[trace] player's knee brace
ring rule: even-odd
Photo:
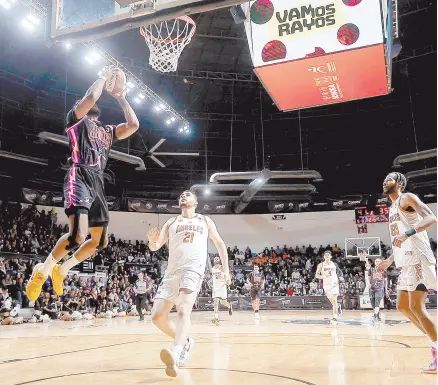
[[[71,251],[76,250],[82,244],[78,242],[77,242],[76,238],[77,238],[79,226],[79,220],[80,214],[87,214],[88,216],[88,210],[84,208],[77,208],[75,213],[74,216],[73,228],[71,234],[68,238],[68,245],[66,246],[66,250]]]

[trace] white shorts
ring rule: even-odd
[[[196,272],[181,270],[170,274],[166,272],[161,283],[158,288],[157,292],[155,296],[156,299],[163,299],[171,302],[175,302],[179,294],[180,289],[187,289],[194,292],[199,293],[202,284],[203,276]]]
[[[223,300],[226,300],[227,298],[227,288],[224,284],[222,287],[213,287],[212,299],[213,298],[219,298]]]
[[[432,289],[436,290],[437,286],[436,277],[436,265],[424,262],[425,263],[419,263],[415,265],[403,266],[401,267],[397,285],[397,290],[402,291],[416,291],[419,285],[424,285],[426,289]]]
[[[337,283],[330,286],[323,286],[324,291],[326,296],[328,297],[339,296],[339,284]]]

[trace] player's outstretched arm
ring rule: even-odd
[[[148,231],[149,247],[150,251],[156,251],[158,250],[167,242],[169,234],[169,226],[172,221],[174,221],[174,218],[170,218],[164,225],[161,230],[157,228],[153,228]]]
[[[113,69],[110,65],[103,70],[103,74],[93,83],[87,91],[85,95],[79,103],[75,107],[73,111],[75,120],[80,120],[86,115],[99,99],[101,95],[106,81],[110,74]]]
[[[208,217],[205,217],[207,224],[209,232],[209,236],[211,240],[212,240],[218,251],[219,257],[220,257],[226,281],[229,282],[230,278],[229,271],[228,255],[227,251],[226,246],[222,238],[219,234],[217,230],[216,226],[212,219]]]
[[[322,280],[323,279],[322,272],[322,263],[320,263],[319,265],[318,263],[317,269],[315,274],[315,278]]]
[[[125,92],[124,94],[117,96],[113,96],[118,100],[119,104],[123,110],[126,122],[118,125],[115,130],[115,135],[117,139],[124,139],[132,135],[138,130],[139,126],[139,122],[137,117],[134,111],[128,102],[125,98]]]

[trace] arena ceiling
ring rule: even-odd
[[[387,96],[289,113],[280,113],[254,75],[243,25],[235,25],[227,8],[194,16],[197,26],[196,35],[179,60],[180,72],[170,75],[157,74],[148,64],[148,50],[138,31],[130,31],[99,41],[102,46],[124,63],[150,87],[191,122],[191,134],[182,136],[175,127],[167,127],[162,116],[153,112],[150,105],[134,106],[142,124],[139,132],[129,140],[116,143],[115,148],[142,157],[146,156],[145,147],[150,148],[161,138],[167,139],[159,151],[174,152],[198,151],[201,156],[191,158],[168,156],[160,158],[168,167],[162,169],[149,159],[146,160],[147,171],[138,172],[128,165],[112,160],[109,165],[117,183],[108,185],[108,193],[114,195],[144,195],[162,198],[175,197],[178,192],[196,183],[204,183],[213,172],[259,170],[264,166],[274,170],[314,169],[322,174],[324,181],[315,186],[322,197],[334,197],[381,192],[381,180],[391,168],[394,158],[399,155],[436,147],[436,3],[424,0],[412,1],[402,0],[399,4],[402,51],[393,66],[393,92]],[[60,191],[65,171],[60,167],[68,155],[65,147],[42,143],[36,139],[39,131],[63,132],[63,117],[75,100],[83,94],[96,76],[96,69],[84,63],[85,49],[80,44],[67,51],[60,47],[45,47],[42,30],[27,36],[19,26],[20,13],[0,9],[0,42],[1,150],[49,159],[49,165],[45,166],[9,159],[0,158],[0,172],[3,197],[16,194],[23,187]],[[101,99],[102,119],[105,123],[118,123],[124,118],[117,104],[109,95]],[[436,158],[431,162],[415,162],[401,171],[409,171],[427,167],[436,162]],[[420,191],[436,193],[436,177],[434,182],[425,184]]]

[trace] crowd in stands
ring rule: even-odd
[[[45,283],[40,298],[30,305],[24,291],[37,259],[47,256],[60,236],[68,231],[67,226],[57,225],[57,216],[54,210],[47,213],[31,205],[25,208],[19,204],[3,203],[0,207],[0,305],[0,321],[6,298],[10,298],[13,302],[21,307],[33,306],[41,316],[36,321],[53,318],[68,320],[83,317],[108,317],[137,314],[135,309],[133,285],[137,278],[136,272],[143,270],[154,281],[148,297],[153,298],[161,278],[163,261],[167,261],[168,249],[164,247],[156,252],[151,252],[144,240],[134,242],[118,240],[110,234],[108,247],[97,254],[93,260],[100,277],[85,277],[78,273],[68,276],[64,283],[64,294],[60,299],[54,292],[49,278]],[[329,250],[333,253],[333,261],[338,264],[343,274],[340,280],[340,288],[345,308],[358,308],[358,297],[365,290],[365,264],[357,259],[346,258],[345,253],[338,244],[323,246],[289,246],[265,248],[261,253],[255,253],[248,247],[243,251],[236,247],[228,249],[228,258],[233,271],[230,291],[233,296],[248,296],[249,288],[246,278],[255,263],[259,264],[265,276],[264,296],[324,295],[322,283],[315,278],[316,266],[322,261],[324,251]],[[395,294],[398,271],[393,267],[388,270],[388,294]],[[211,296],[211,276],[207,268],[200,293],[201,296]],[[388,251],[382,242],[381,246],[382,256]],[[431,241],[432,247],[436,255],[436,243]],[[3,261],[2,255],[8,257]]]

